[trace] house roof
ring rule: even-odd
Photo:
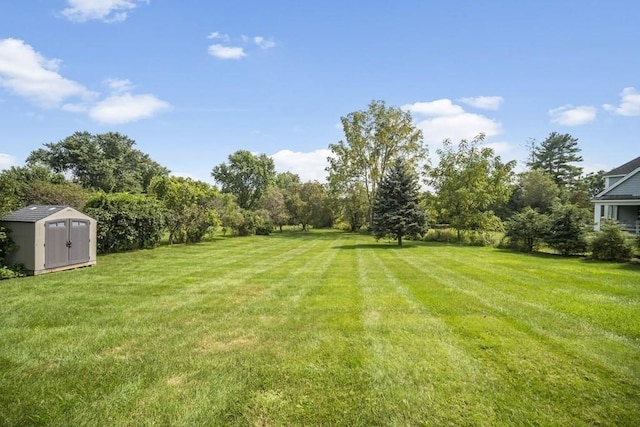
[[[640,157],[638,157],[620,166],[613,169],[605,174],[605,176],[611,176],[626,175],[632,172],[638,168],[640,168]]]
[[[11,222],[36,222],[47,217],[68,207],[63,205],[31,205],[8,214],[1,218],[2,221]]]

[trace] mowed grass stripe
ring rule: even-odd
[[[368,365],[370,388],[368,395],[375,415],[371,421],[378,420],[379,425],[471,425],[492,424],[495,420],[491,398],[478,365],[453,338],[450,330],[444,321],[416,299],[406,287],[398,270],[399,264],[388,263],[389,254],[401,252],[393,248],[381,250],[367,249],[358,250],[360,278],[364,299],[366,335],[371,343],[371,353]],[[413,280],[422,281],[421,272]]]
[[[622,353],[614,352],[615,358],[602,365],[600,358],[588,359],[579,358],[571,341],[559,340],[557,331],[539,326],[539,322],[547,322],[559,331],[575,325],[560,313],[544,310],[540,312],[539,306],[496,292],[492,287],[495,282],[490,274],[480,283],[441,262],[434,262],[428,255],[420,258],[401,256],[391,261],[391,265],[405,264],[401,271],[417,269],[429,277],[430,281],[421,287],[405,277],[404,283],[412,283],[411,290],[425,305],[441,315],[461,344],[473,357],[482,362],[484,372],[491,372],[496,381],[494,399],[508,407],[518,408],[517,418],[526,417],[551,423],[561,420],[570,423],[580,420],[587,425],[615,421],[616,425],[627,425],[640,411],[637,391],[622,396],[608,392],[623,384],[627,390],[637,389],[637,381],[624,375],[621,371],[637,373],[636,354],[625,349]],[[604,350],[597,341],[585,345],[590,351],[598,353]],[[551,403],[559,399],[569,402],[568,408],[560,409]],[[589,409],[580,408],[580,402],[590,402]],[[500,420],[507,424],[513,422],[512,417]],[[623,365],[623,369],[617,369],[616,364]],[[528,379],[520,382],[521,377]],[[591,338],[586,335],[583,340]]]
[[[197,245],[185,245],[100,257],[98,267],[2,283],[0,311],[0,425],[532,425],[635,425],[640,416],[636,334],[640,321],[631,315],[639,304],[638,269],[576,260],[522,255],[488,249],[408,242],[402,250],[367,237],[335,232],[315,233],[286,233],[235,239],[224,238]]]

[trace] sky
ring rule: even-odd
[[[577,138],[586,172],[612,169],[640,155],[640,3],[636,0],[521,0],[408,0],[386,1],[326,0],[320,3],[295,0],[252,1],[173,0],[0,0],[0,169],[22,165],[30,152],[83,130],[95,134],[117,131],[136,141],[135,147],[176,174],[213,183],[210,171],[239,149],[272,156],[277,170],[298,173],[302,180],[324,180],[329,145],[344,139],[339,119],[377,99],[410,112],[434,160],[444,138],[459,141],[482,133],[503,160],[517,160],[523,169],[529,141],[542,142],[551,132],[568,133]]]

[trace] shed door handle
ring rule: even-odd
[[[70,248],[72,246],[72,242],[71,241],[67,241],[66,243],[66,247]]]

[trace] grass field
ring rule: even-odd
[[[522,255],[494,249],[408,242],[403,249],[367,237],[333,232],[238,238],[99,257],[97,267],[0,282],[0,425],[128,425],[219,425],[278,426],[285,425],[368,426],[443,425],[470,426],[555,425],[564,426],[597,425],[634,426],[640,423],[640,267],[602,263],[544,255]]]

